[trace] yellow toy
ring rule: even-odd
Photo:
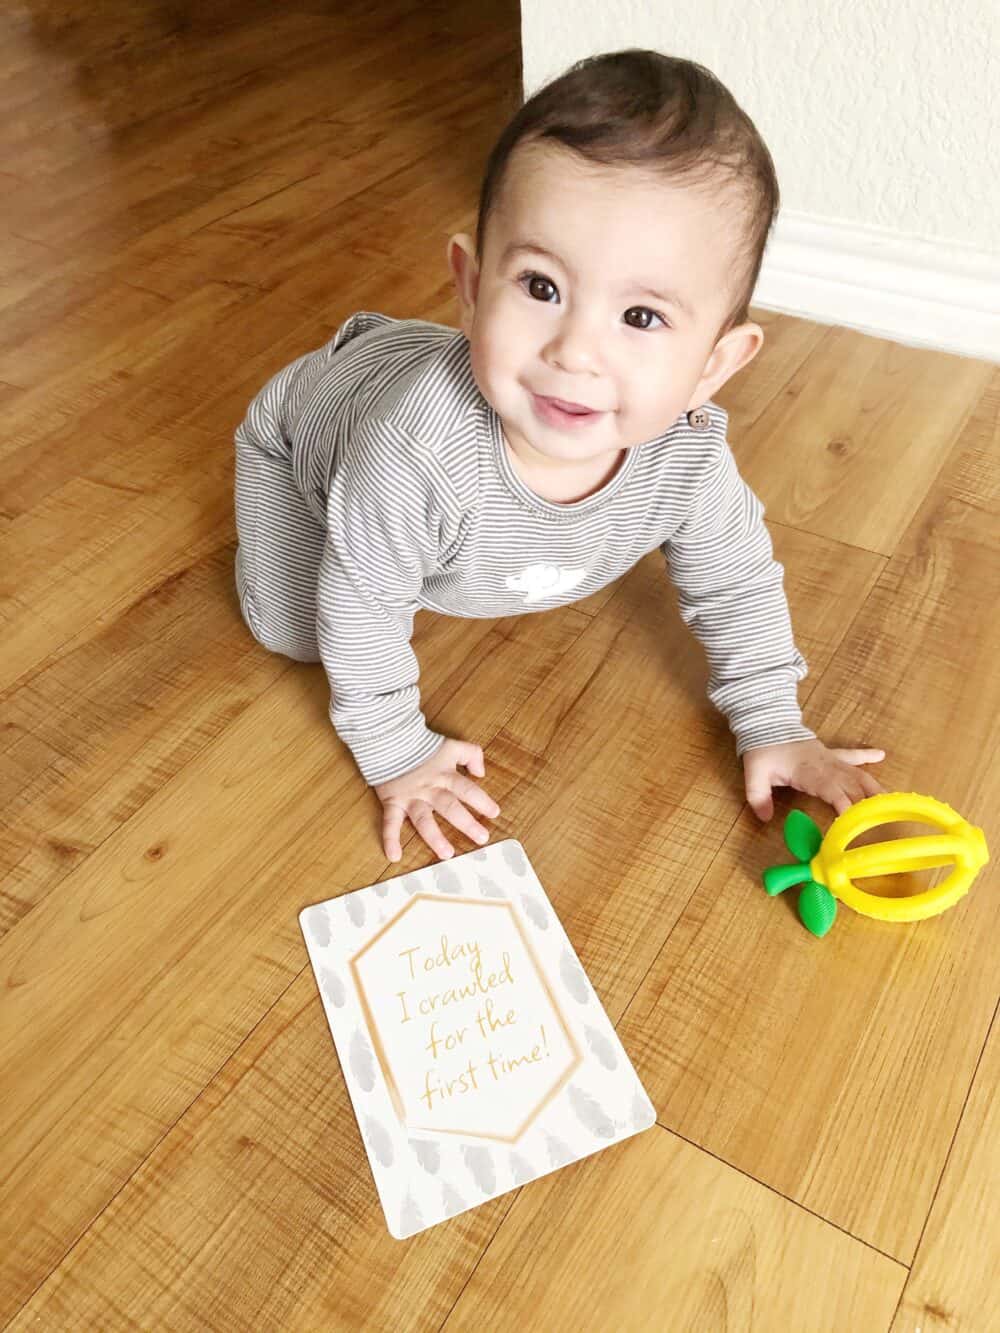
[[[914,793],[892,793],[873,796],[858,802],[836,818],[824,838],[814,820],[799,810],[790,811],[783,826],[786,845],[799,862],[768,868],[763,875],[765,889],[772,896],[795,884],[803,884],[798,903],[799,917],[812,933],[822,938],[834,923],[837,898],[858,913],[889,922],[908,922],[932,916],[949,909],[967,892],[979,870],[990,860],[983,830],[966,823],[948,804]],[[909,897],[891,898],[870,894],[856,887],[856,879],[935,868],[950,864],[954,868],[941,884]],[[849,842],[878,825],[895,821],[930,823],[941,833],[892,840],[848,849]]]

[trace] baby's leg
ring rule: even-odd
[[[242,614],[254,637],[269,650],[302,661],[319,661],[316,631],[316,584],[326,532],[306,506],[293,480],[290,460],[267,453],[238,433],[236,441],[236,520],[239,543],[236,555],[236,580]]]

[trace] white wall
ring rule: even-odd
[[[633,46],[654,48],[704,64],[722,80],[755,122],[774,158],[782,196],[781,213],[764,261],[755,304],[896,339],[1000,361],[1000,0],[682,0],[521,0],[525,97],[584,55]]]

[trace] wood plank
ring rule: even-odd
[[[198,289],[224,264],[233,279],[275,292],[310,309],[328,309],[345,280],[410,265],[430,282],[452,286],[445,259],[445,244],[452,231],[471,226],[469,181],[482,164],[498,129],[496,108],[480,106],[481,91],[462,87],[454,109],[455,150],[443,161],[434,135],[441,133],[417,120],[409,136],[378,151],[378,168],[359,177],[356,159],[313,164],[311,153],[304,176],[260,200],[229,211],[187,235],[172,223],[152,232],[132,248],[129,265],[135,281],[152,290],[167,293]],[[395,291],[378,308],[400,317],[411,317],[414,306]],[[330,235],[337,235],[336,254],[331,256]],[[375,298],[370,290],[365,298],[369,307]]]
[[[943,483],[929,490],[914,520],[900,544],[899,551],[926,560],[932,552],[933,537],[945,537],[971,543],[995,556],[1000,550],[1000,470],[997,466],[997,423],[1000,418],[1000,370],[995,369],[959,445],[949,463]],[[967,628],[967,633],[976,634],[981,616],[977,615]]]
[[[99,621],[186,567],[233,534],[233,432],[253,395],[280,366],[333,335],[328,323],[275,296],[234,301],[242,310],[196,376],[181,372],[192,352],[178,331],[215,323],[230,299],[203,290],[195,309],[187,299],[173,308],[169,321],[178,334],[177,341],[165,338],[147,357],[143,373],[119,374],[114,351],[104,353],[72,375],[64,387],[66,405],[93,393],[93,432],[71,420],[55,429],[45,421],[39,390],[26,391],[12,407],[14,437],[0,466],[14,519],[4,540],[11,553],[0,572],[6,642],[0,674],[0,690],[8,689],[53,654],[94,630]],[[385,267],[377,282],[405,293],[424,281]],[[135,431],[143,429],[143,449],[137,457]],[[178,376],[183,375],[185,393],[178,399]]]
[[[9,532],[14,551],[26,559],[11,561],[0,588],[5,610],[2,625],[6,646],[0,677],[0,690],[7,690],[76,636],[97,632],[102,617],[178,574],[218,546],[218,535],[232,508],[222,500],[219,487],[205,502],[198,493],[193,474],[186,482],[151,495],[82,480],[70,482]]]
[[[868,1330],[886,1329],[907,1270],[658,1126],[649,1132],[523,1188],[443,1327],[446,1333],[469,1329],[666,1329],[696,1333],[715,1329]]]
[[[11,1324],[11,1330],[69,1323],[113,1329],[130,1326],[179,1329],[240,1327],[409,1329],[626,1327],[715,1328],[726,1316],[741,1328],[752,1314],[764,1328],[886,1328],[906,1275],[904,1269],[660,1128],[457,1217],[402,1245],[389,1237],[310,974],[302,975],[133,1178]]]
[[[0,467],[4,476],[7,513],[21,514],[79,472],[73,465],[78,458],[91,459],[86,447],[91,435],[97,435],[98,445],[109,438],[130,445],[133,473],[142,433],[176,425],[179,417],[218,392],[219,378],[209,357],[192,364],[192,342],[212,339],[219,371],[238,364],[237,353],[248,335],[237,330],[247,325],[255,293],[214,283],[104,340],[90,342],[90,356],[66,364],[47,384],[26,390],[11,405],[9,431],[0,445]],[[63,463],[52,457],[68,437],[77,441],[75,449],[59,450]],[[42,479],[31,485],[32,463]],[[302,322],[307,313],[298,309],[291,314]],[[188,369],[184,380],[180,378],[182,364]],[[226,333],[212,335],[220,325]]]
[[[935,1333],[939,1330],[988,1330],[997,1323],[997,1275],[1000,1271],[1000,1186],[996,1150],[1000,1139],[1000,1024],[995,1016],[962,1119],[892,1327],[892,1333]]]
[[[664,1124],[903,1262],[910,1262],[969,1086],[1000,988],[1000,958],[992,944],[994,865],[986,869],[972,894],[948,914],[907,927],[874,922],[842,909],[830,936],[818,942],[800,927],[791,902],[768,900],[759,883],[762,868],[787,859],[777,822],[764,831],[746,812],[690,903],[623,1020],[621,1036],[636,1058]],[[1000,844],[1000,773],[992,760],[998,746],[1000,619],[985,612],[1000,600],[1000,568],[996,559],[1000,458],[998,395],[985,395],[897,556],[887,565],[809,704],[829,742],[871,741],[888,749],[882,778],[891,788],[936,794],[983,828],[994,851]],[[807,807],[826,828],[831,816],[818,802],[791,799],[778,808]]]
[[[292,664],[259,648],[238,615],[233,588],[233,544],[228,541],[140,597],[124,612],[106,621],[72,651],[61,652],[4,700],[0,750],[0,935],[12,927],[223,730],[256,697]]]
[[[804,367],[830,332],[829,326],[800,318],[790,318],[780,313],[751,305],[751,318],[761,326],[765,336],[763,346],[752,364],[752,373],[745,375],[739,374],[724,385],[718,396],[730,413],[732,424],[732,448],[743,453],[751,426],[759,427],[760,419],[792,384],[797,394]],[[766,485],[772,481],[771,475],[762,472],[759,479]],[[741,467],[747,461],[741,457]]]
[[[840,327],[829,327],[777,393],[767,398],[765,411],[748,419],[737,412],[734,420],[737,458],[746,481],[762,494],[771,520],[891,556],[963,429],[971,408],[986,390],[994,369],[988,363],[896,344]],[[743,388],[738,379],[730,389],[738,407],[743,392],[760,402],[763,388]],[[767,340],[757,359],[766,375],[769,352]],[[785,348],[774,349],[782,369],[790,363]],[[725,389],[721,397],[728,407],[730,396]]]
[[[498,125],[498,110],[482,97],[482,80],[504,61],[495,57],[491,65],[475,67],[460,79],[444,81],[438,98],[413,109],[397,133],[385,137],[363,116],[365,101],[351,111],[361,119],[328,126],[324,136],[309,135],[301,147],[286,146],[278,158],[280,165],[256,163],[250,174],[220,181],[209,195],[202,180],[196,195],[179,201],[177,210],[116,247],[75,247],[58,262],[53,258],[8,287],[0,302],[6,313],[0,341],[0,374],[21,385],[43,382],[46,363],[39,367],[39,347],[50,359],[73,336],[72,327],[64,329],[62,315],[105,301],[108,288],[116,285],[174,301],[219,281],[260,291],[281,289],[288,301],[306,299],[327,309],[346,287],[358,285],[359,267],[371,280],[373,260],[397,269],[414,260],[416,247],[430,244],[404,206],[409,190],[421,190],[425,203],[436,199],[435,228],[442,229],[441,212],[461,190],[465,208],[470,206],[469,179],[486,155]],[[460,148],[442,160],[438,144],[451,127],[461,127]],[[277,152],[274,124],[266,128],[271,153]],[[377,299],[378,274],[366,293],[368,302]],[[443,240],[433,260],[444,274]],[[121,316],[112,331],[121,334]]]
[[[176,1330],[252,1329],[439,1329],[515,1196],[500,1197],[402,1244],[389,1234],[311,972],[306,968],[286,990],[191,1107],[9,1325],[12,1330],[34,1327],[165,1328]]]
[[[325,341],[337,328],[339,309],[351,314],[358,278],[344,283],[339,297],[345,304],[327,311],[324,319],[277,293],[263,295],[254,289],[213,282],[172,304],[164,313],[90,344],[89,354],[71,362],[46,385],[22,391],[11,403],[8,435],[0,444],[0,476],[4,480],[5,510],[14,517],[27,513],[66,482],[78,477],[120,481],[148,478],[157,485],[167,472],[174,481],[186,460],[181,452],[165,461],[146,445],[148,436],[172,434],[183,451],[187,426],[218,436],[220,458],[231,462],[233,432],[252,396],[283,362]],[[431,286],[426,280],[387,265],[368,283],[369,295],[400,289],[416,298]],[[192,350],[211,346],[211,355],[192,358]]]
[[[4,32],[14,58],[23,53],[23,68],[6,81],[2,105],[5,115],[2,142],[10,170],[27,182],[41,173],[54,197],[70,198],[71,187],[80,185],[90,159],[96,172],[127,184],[136,165],[149,166],[166,141],[172,141],[172,162],[186,164],[198,126],[217,125],[235,110],[274,94],[283,82],[263,58],[269,46],[282,50],[284,77],[317,83],[329,42],[348,42],[356,57],[338,70],[349,90],[359,55],[378,55],[378,36],[362,26],[362,6],[347,3],[325,15],[290,7],[278,13],[252,0],[242,7],[230,4],[227,16],[219,4],[183,43],[170,19],[157,31],[155,14],[121,13],[121,22],[94,29],[92,41],[77,24],[40,21],[36,32],[23,33],[7,19]],[[51,90],[39,88],[36,69],[38,39],[83,67],[79,80],[59,79]],[[310,103],[287,97],[277,129],[296,116],[299,120]],[[202,134],[201,154],[217,157],[222,140]],[[142,66],[142,80],[122,77],[129,63]],[[114,199],[93,200],[94,205],[111,215]],[[105,151],[108,139],[117,152],[111,161]],[[387,20],[405,11],[387,6]],[[36,198],[36,211],[42,214],[45,198]],[[74,209],[77,221],[87,209]],[[104,143],[93,131],[104,131]]]
[[[429,87],[448,97],[457,58],[467,61],[460,80],[475,76],[477,60],[492,61],[510,49],[510,25],[473,22],[459,41],[434,43],[427,30],[431,15],[404,4],[386,8],[383,23],[397,27],[393,53],[386,53],[385,31],[371,25],[363,5],[355,6],[347,25],[333,26],[320,15],[294,33],[264,4],[239,26],[244,71],[226,70],[227,48],[213,54],[209,42],[187,44],[212,86],[183,89],[167,107],[158,102],[119,105],[105,128],[118,149],[115,159],[90,151],[72,134],[65,142],[38,130],[26,146],[7,140],[6,151],[13,161],[21,151],[28,161],[26,181],[46,174],[46,194],[26,186],[9,197],[9,225],[51,246],[105,253],[131,243],[151,229],[209,201],[216,194],[311,142],[335,156],[344,125],[392,122],[395,135],[434,106]],[[421,50],[421,78],[413,79],[406,46]],[[337,61],[336,78],[331,78],[330,52],[340,43],[352,54]],[[168,50],[161,77],[176,82],[178,72]],[[283,39],[282,64],[277,68],[267,57]],[[165,138],[173,169],[165,174],[162,164]],[[106,172],[114,190],[94,189]],[[154,48],[149,55],[154,68],[158,61]]]

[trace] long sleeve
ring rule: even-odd
[[[736,738],[738,755],[759,746],[811,738],[815,734],[803,725],[797,698],[797,682],[807,674],[807,665],[795,646],[783,584],[784,569],[774,558],[770,536],[764,524],[762,503],[741,477],[727,442],[716,440],[706,445],[702,475],[698,477],[692,507],[678,530],[662,547],[671,577],[678,591],[680,615],[705,648],[709,666],[708,698],[725,715]]]
[[[366,781],[373,786],[390,780],[425,762],[445,739],[428,728],[419,701],[419,665],[410,643],[419,590],[425,577],[439,565],[442,535],[441,477],[435,477],[435,457],[381,422],[361,425],[344,466],[337,471],[329,492],[327,510],[328,533],[319,573],[317,603],[317,634],[320,654],[331,688],[330,717],[339,736],[351,750]]]

